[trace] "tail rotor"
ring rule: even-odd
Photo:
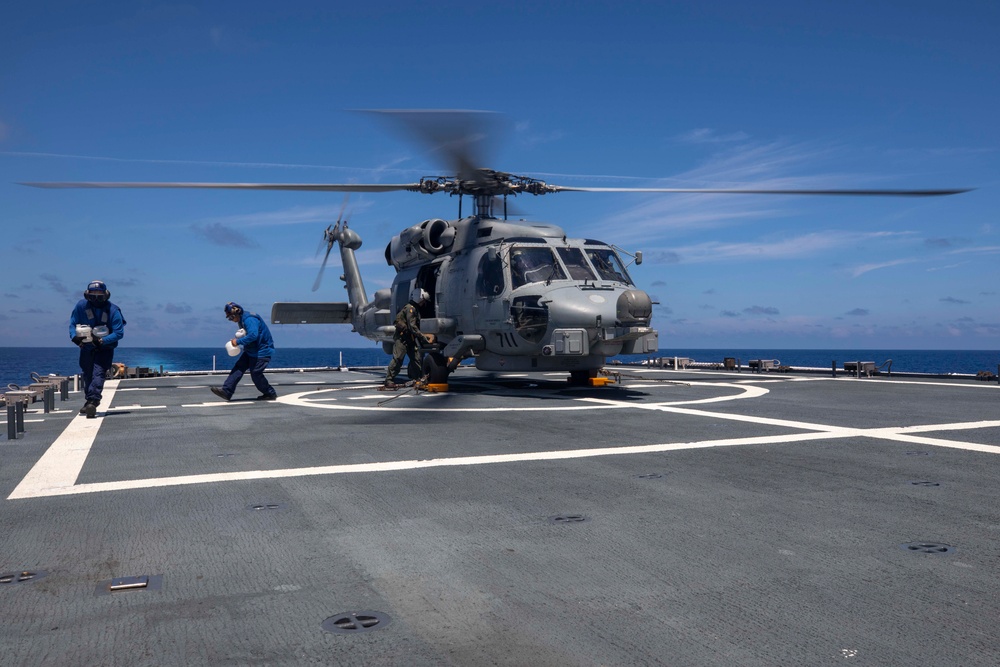
[[[316,256],[322,250],[324,243],[326,246],[326,252],[318,274],[312,288],[313,293],[319,289],[325,270],[329,256],[336,240],[342,224],[345,228],[347,224],[345,212],[349,196],[345,196],[342,206],[338,215],[337,221],[334,225],[329,225],[324,232],[323,237],[317,249]]]

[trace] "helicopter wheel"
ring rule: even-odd
[[[423,361],[423,370],[428,379],[428,384],[447,384],[449,372],[447,366],[447,360],[440,352],[432,352],[425,355]]]
[[[597,371],[570,371],[570,384],[575,385],[589,385],[591,379],[597,377]]]

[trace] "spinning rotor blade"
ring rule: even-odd
[[[290,184],[268,183],[211,183],[189,182],[22,182],[21,185],[49,189],[72,188],[165,188],[188,189],[221,189],[311,191],[356,192],[362,193],[371,192],[416,191],[420,190],[420,183],[402,184]]]
[[[467,110],[363,110],[363,112],[377,115],[387,119],[409,137],[418,139],[435,152],[441,154],[450,170],[461,180],[481,180],[480,168],[492,163],[491,156],[501,130],[500,126],[503,116],[495,112]]]
[[[326,267],[329,256],[333,246],[333,240],[331,239],[327,247],[326,253],[320,269],[313,286],[312,291],[314,292],[318,290]]]
[[[317,291],[320,285],[330,253],[335,242],[335,234],[339,229],[342,222],[346,226],[347,220],[344,214],[349,200],[349,193],[345,197],[338,215],[337,222],[333,225],[329,225],[324,232],[324,240],[327,246],[325,255],[319,272],[312,288],[313,292]]]
[[[819,190],[805,189],[729,189],[675,188],[626,188],[604,187],[578,187],[550,186],[555,192],[566,191],[589,192],[637,192],[660,193],[741,194],[798,195],[835,195],[858,196],[944,196],[970,192],[971,188],[953,189],[925,189],[921,190],[897,189],[823,189]]]

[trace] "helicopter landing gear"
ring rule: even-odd
[[[596,378],[598,374],[598,370],[587,370],[585,371],[571,371],[569,381],[571,385],[580,386],[591,386],[591,379]]]
[[[448,379],[450,372],[448,368],[448,360],[439,352],[430,352],[423,357],[423,369],[428,385],[447,385]]]
[[[590,370],[588,371],[571,371],[569,381],[571,386],[603,387],[616,383],[615,379],[608,377],[600,377],[601,370]]]

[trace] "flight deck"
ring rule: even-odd
[[[227,403],[208,391],[219,377],[190,375],[108,381],[96,420],[79,415],[79,392],[45,414],[33,403],[20,438],[0,441],[2,664],[21,665],[319,665],[821,665],[998,664],[1000,649],[994,630],[1000,618],[999,560],[1000,385],[964,380],[759,374],[632,367],[616,369],[609,387],[572,386],[564,373],[486,373],[460,366],[445,392],[380,391],[381,369],[268,373],[279,400],[259,402],[249,382]]]

